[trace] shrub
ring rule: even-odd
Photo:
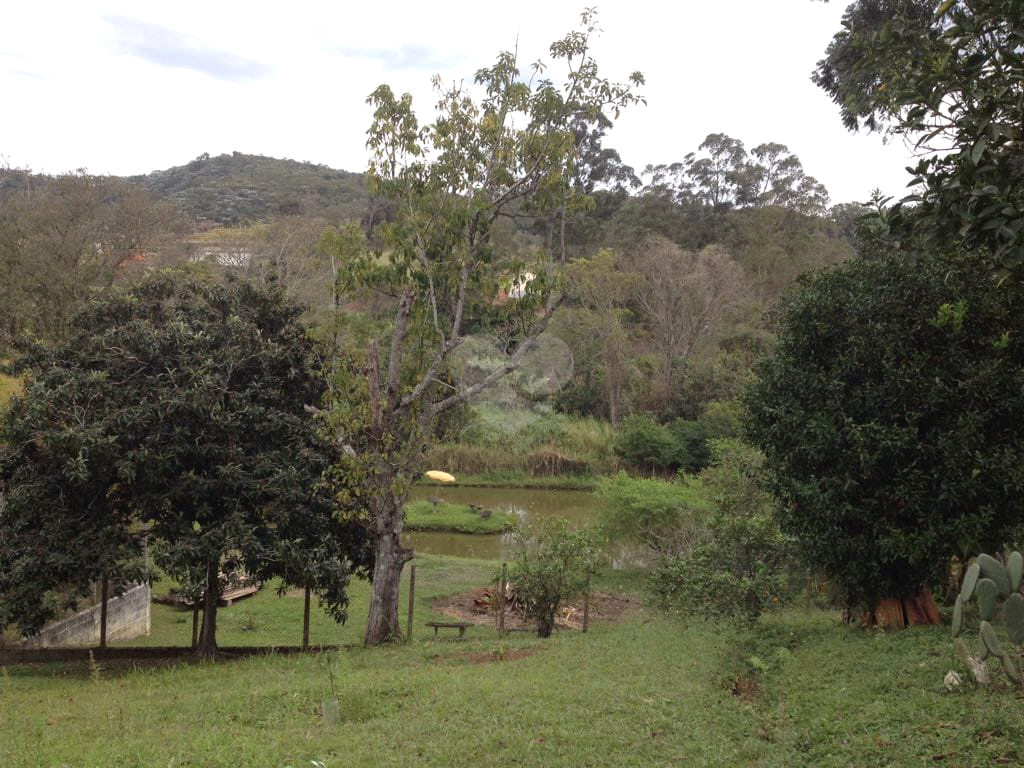
[[[786,566],[791,556],[790,542],[781,532],[772,514],[771,499],[761,487],[758,477],[763,459],[758,451],[733,438],[712,442],[713,464],[701,473],[700,480],[714,507],[714,512],[707,524],[707,539],[687,551],[667,554],[659,562],[650,580],[650,585],[661,608],[719,617],[728,617],[752,624],[764,610],[783,604],[791,592]]]
[[[622,472],[613,477],[601,479],[597,492],[605,498],[605,508],[602,518],[602,526],[608,538],[645,544],[657,553],[676,554],[687,550],[703,540],[711,508],[702,484],[694,477],[680,476],[673,481],[631,478]]]
[[[553,631],[557,612],[562,603],[586,591],[590,574],[595,570],[599,550],[594,536],[586,531],[571,531],[564,519],[549,518],[537,525],[521,529],[518,534],[520,546],[509,572],[509,576],[523,600],[527,616],[536,620],[538,637],[549,637]]]
[[[668,428],[659,424],[649,415],[637,415],[625,419],[616,432],[614,444],[615,453],[629,466],[649,472],[666,471],[674,471],[688,461],[689,456],[680,456],[680,445]]]

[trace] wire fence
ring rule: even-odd
[[[195,647],[204,619],[201,607],[175,597],[172,583],[158,582],[131,589],[107,602],[104,631],[101,627],[104,612],[100,603],[52,626],[33,638],[6,637],[0,640],[0,665],[32,660],[85,658],[86,650],[129,659],[136,650],[138,656],[185,655]],[[215,612],[217,648],[236,650],[299,650],[362,644],[369,604],[370,584],[355,580],[350,584],[347,620],[341,624],[319,605],[317,598],[301,589],[282,590],[276,581],[254,586],[250,589],[226,593]],[[500,565],[490,561],[426,556],[416,558],[403,571],[400,618],[405,638],[433,639],[438,628],[429,625],[462,621],[485,632],[496,632],[496,618],[486,595],[493,594]]]

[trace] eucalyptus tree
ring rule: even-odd
[[[335,423],[349,456],[339,465],[339,474],[362,477],[360,496],[367,508],[376,555],[365,643],[376,644],[399,638],[398,598],[401,569],[414,553],[402,544],[403,507],[433,426],[442,415],[515,370],[561,300],[558,285],[559,253],[510,254],[497,251],[492,234],[499,218],[514,215],[544,216],[553,211],[572,211],[585,200],[572,183],[585,133],[579,125],[617,116],[621,108],[641,101],[634,91],[644,80],[635,72],[624,85],[604,78],[590,52],[591,37],[598,32],[593,11],[584,12],[581,27],[550,46],[550,59],[565,68],[556,78],[547,76],[544,61],[523,72],[514,52],[501,53],[494,64],[475,73],[474,87],[446,86],[436,77],[437,113],[432,122],[420,124],[408,94],[397,96],[384,84],[367,99],[375,111],[367,138],[372,157],[368,173],[372,194],[392,201],[395,219],[382,229],[384,249],[347,259],[338,281],[348,292],[377,291],[393,299],[387,340],[368,342],[360,368],[341,367],[337,384],[345,402],[358,397],[360,406],[336,408]],[[473,384],[454,380],[449,364],[467,333],[494,310],[515,335],[506,362]],[[502,284],[518,296],[493,309]],[[343,250],[344,237],[333,241]]]

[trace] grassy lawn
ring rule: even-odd
[[[934,764],[965,766],[1019,764],[1024,733],[1019,700],[1008,689],[965,687],[948,693],[941,682],[947,670],[957,667],[947,629],[916,629],[886,635],[843,626],[835,614],[795,612],[768,618],[753,632],[738,632],[727,625],[677,620],[641,611],[615,624],[598,624],[585,634],[565,631],[544,642],[524,633],[499,638],[489,626],[473,627],[462,642],[451,637],[435,640],[421,624],[431,618],[430,599],[490,581],[495,564],[437,558],[418,558],[416,640],[411,644],[372,650],[358,648],[320,655],[264,656],[232,662],[153,669],[10,668],[0,671],[0,765],[9,766],[360,766],[904,766]],[[335,630],[338,642],[359,641],[366,604],[365,586],[355,589],[350,624]],[[598,579],[598,589],[633,591],[640,585],[637,575],[609,573]],[[329,725],[319,714],[320,703],[337,696],[341,720]],[[257,600],[273,603],[292,599],[261,594]],[[251,633],[259,633],[263,615],[256,615]]]

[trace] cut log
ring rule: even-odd
[[[906,627],[906,618],[903,606],[903,601],[899,599],[884,599],[877,604],[874,611],[876,625],[884,629],[902,629]]]

